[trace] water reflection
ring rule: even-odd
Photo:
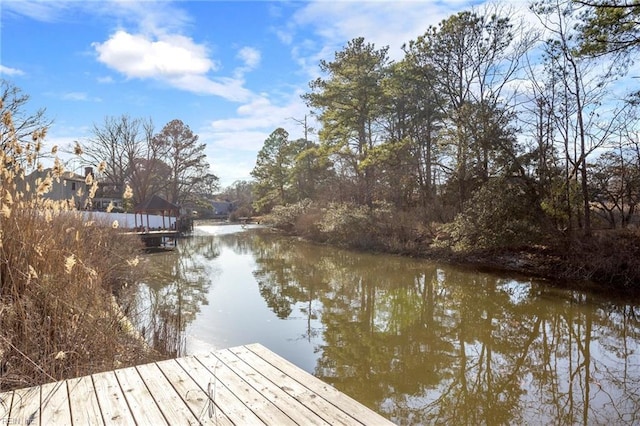
[[[398,257],[355,253],[309,244],[256,231],[232,233],[233,228],[201,230],[216,235],[201,235],[180,243],[178,251],[148,258],[157,265],[157,273],[144,288],[153,301],[154,334],[168,322],[168,334],[187,331],[191,337],[216,347],[259,342],[396,422],[402,424],[637,424],[640,410],[639,306],[603,300],[589,294],[554,290],[538,282],[476,272]]]
[[[212,261],[220,255],[219,241],[206,237],[195,237],[181,241],[175,252],[160,252],[148,254],[144,260],[147,264],[148,277],[139,285],[138,296],[140,307],[137,311],[136,321],[152,347],[176,356],[184,353],[186,348],[185,329],[197,317],[202,305],[208,305],[207,295],[212,276],[216,275],[216,265]]]

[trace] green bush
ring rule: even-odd
[[[323,211],[322,217],[318,227],[319,231],[324,235],[329,242],[339,244],[350,244],[356,246],[367,246],[371,245],[375,230],[371,226],[375,224],[372,219],[370,209],[366,206],[360,206],[344,203],[330,203]]]
[[[536,195],[522,180],[505,178],[491,181],[479,189],[467,203],[462,213],[458,214],[452,223],[447,226],[453,243],[453,248],[460,251],[474,249],[479,249],[507,247],[538,243],[544,238],[547,219],[541,208]]]
[[[326,242],[337,245],[369,250],[380,250],[397,253],[418,251],[421,245],[426,247],[431,233],[421,221],[418,212],[403,212],[395,210],[392,204],[383,202],[375,203],[372,207],[347,203],[331,203],[324,205],[307,200],[285,206],[276,206],[263,221],[280,230],[320,242]]]
[[[423,240],[424,235],[420,221],[416,215],[398,211],[390,203],[378,202],[371,207],[346,203],[330,203],[323,211],[321,220],[318,224],[318,230],[323,235],[325,240],[332,243],[356,248],[394,252],[414,251]]]
[[[282,206],[282,205],[275,206],[269,214],[265,216],[264,221],[274,227],[287,232],[292,232],[296,231],[296,225],[301,217],[310,210],[313,204],[311,200],[306,199],[296,203]]]

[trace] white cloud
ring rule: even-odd
[[[448,1],[312,1],[296,10],[284,26],[273,30],[284,44],[291,46],[291,55],[301,69],[309,78],[314,79],[320,76],[318,66],[319,60],[333,60],[334,53],[343,49],[349,41],[357,37],[363,37],[367,43],[373,43],[377,50],[389,45],[389,57],[396,61],[403,57],[402,45],[425,33],[430,25],[436,25],[456,10],[460,10],[460,5],[453,5]],[[456,3],[470,4],[472,0],[463,0]],[[314,34],[308,37],[309,32]]]
[[[260,130],[261,139],[257,145],[253,147],[259,149],[268,135],[278,127],[283,127],[295,138],[300,137],[303,132],[293,119],[302,119],[307,111],[306,107],[299,98],[299,93],[293,93],[288,101],[286,99],[282,106],[274,105],[270,99],[265,95],[253,98],[250,102],[242,105],[236,109],[237,117],[226,119],[216,120],[211,123],[211,129],[215,132],[223,133],[237,131],[244,132],[250,130]]]
[[[176,88],[198,94],[218,96],[230,101],[245,102],[253,96],[245,86],[244,74],[256,68],[261,62],[261,52],[253,47],[244,47],[238,51],[237,56],[243,64],[226,75],[213,75],[219,69],[219,64],[210,54],[209,46],[197,42],[187,34],[193,22],[186,9],[177,2],[147,0],[143,2],[134,2],[127,0],[101,1],[40,1],[25,0],[3,3],[3,12],[7,11],[16,16],[27,16],[36,20],[50,22],[73,16],[69,11],[76,10],[102,18],[116,19],[118,27],[107,40],[92,43],[92,47],[99,62],[129,79],[155,80]],[[114,78],[109,76],[96,79],[100,83],[114,83]],[[2,67],[0,71],[6,74],[17,74],[18,70]],[[76,94],[75,99],[81,98]]]
[[[210,133],[200,133],[201,138],[206,138],[212,142],[207,144],[216,150],[225,151],[243,151],[251,154],[255,160],[255,155],[261,148],[265,140],[271,132],[258,130],[240,129],[233,129],[235,130],[217,131]]]
[[[102,98],[91,96],[85,92],[76,91],[68,92],[60,92],[48,91],[43,93],[46,96],[64,101],[81,102],[102,102]]]
[[[240,128],[221,131],[209,128],[199,132],[200,140],[204,142],[207,147],[205,151],[213,171],[221,180],[221,185],[225,187],[237,180],[251,180],[250,173],[255,164],[257,154],[270,132],[253,129],[246,129]]]
[[[482,1],[474,0],[387,1],[363,1],[351,0],[339,1],[317,0],[305,4],[295,12],[285,26],[274,30],[283,43],[291,46],[291,55],[311,78],[317,78],[319,71],[317,65],[320,59],[333,60],[334,52],[342,50],[351,39],[364,36],[365,42],[374,44],[377,49],[389,46],[389,59],[398,60],[404,56],[402,45],[424,34],[430,26],[435,26],[452,15],[463,10],[475,10],[482,11],[485,7],[510,9],[529,23],[532,17],[528,13],[528,2],[521,0],[505,0],[496,4],[491,0]],[[300,40],[300,35],[312,31],[317,38],[308,37]],[[517,30],[520,23],[514,20]]]
[[[141,34],[132,35],[120,29],[103,43],[92,43],[98,55],[99,61],[131,78],[164,77],[173,77],[188,74],[203,74],[215,68],[215,64],[207,56],[207,52],[204,46],[195,44],[191,39],[180,35],[166,36],[161,39],[153,40]]]
[[[253,179],[250,174],[255,166],[255,156],[248,156],[240,159],[235,153],[231,154],[225,151],[207,151],[207,155],[210,160],[211,169],[220,179],[221,188],[228,187],[233,183],[240,180],[244,180],[248,181]]]
[[[114,83],[114,79],[110,76],[105,76],[103,77],[98,77],[97,79],[98,83],[105,84],[109,84]]]
[[[236,109],[235,116],[225,119],[220,119],[212,121],[209,126],[199,131],[200,139],[207,144],[207,157],[211,159],[213,171],[221,178],[221,185],[226,186],[237,180],[244,180],[251,179],[250,173],[254,166],[257,154],[270,134],[279,126],[289,131],[290,139],[302,138],[304,134],[304,129],[296,120],[302,121],[307,110],[299,96],[299,91],[292,94],[279,105],[274,104],[266,94],[252,98],[250,102],[244,104]],[[308,117],[309,126],[313,125],[311,117]]]
[[[289,31],[281,29],[273,29],[274,32],[280,41],[286,45],[290,45],[293,41],[293,34]]]
[[[62,95],[61,99],[65,100],[74,101],[99,101],[99,99],[97,98],[91,98],[84,92],[69,92]]]
[[[183,29],[192,23],[192,19],[184,9],[178,6],[181,2],[174,2],[163,0],[147,0],[143,1],[117,0],[114,2],[103,2],[102,11],[103,13],[115,16],[120,20],[127,21],[139,28],[141,33],[159,36],[175,33],[181,33]]]
[[[256,68],[259,64],[261,60],[261,53],[257,49],[250,47],[242,47],[235,56],[243,62],[243,66],[236,68],[234,72],[234,78],[240,80],[244,78],[245,73],[249,72]]]
[[[247,89],[243,87],[244,83],[242,79],[223,77],[215,79],[211,79],[201,75],[192,75],[187,74],[175,77],[168,80],[170,84],[177,88],[199,94],[213,95],[221,97],[228,100],[238,102],[245,101],[251,97],[251,92]]]
[[[5,74],[9,76],[13,76],[24,75],[24,72],[21,70],[4,66],[0,64],[0,74]]]
[[[261,53],[257,49],[250,47],[244,47],[238,52],[237,57],[244,62],[246,68],[251,69],[255,69],[260,62],[261,58]]]
[[[4,1],[2,5],[2,13],[4,14],[26,16],[37,21],[48,22],[56,22],[64,13],[68,9],[73,5],[69,2],[58,2],[34,0],[23,0],[21,1]]]
[[[324,40],[323,46],[330,45],[332,50],[341,49],[347,41],[357,37],[364,37],[365,41],[373,43],[379,48],[390,45],[390,55],[394,60],[401,56],[400,46],[424,33],[430,25],[435,25],[451,14],[452,6],[446,2],[425,1],[345,2],[333,2],[315,1],[297,11],[294,15],[293,20],[297,28],[305,28],[309,27]]]
[[[119,30],[103,43],[93,43],[99,61],[129,78],[152,79],[163,81],[177,88],[199,94],[215,95],[231,101],[246,101],[252,93],[243,87],[244,81],[241,76],[212,78],[208,77],[209,73],[217,69],[217,64],[209,58],[207,48],[182,35],[162,35],[156,38],[139,34],[131,34],[123,30]],[[260,58],[259,51],[249,48],[241,50],[245,64],[256,65]]]
[[[61,22],[77,16],[75,12],[80,11],[95,16],[116,18],[121,23],[127,22],[141,29],[141,32],[152,34],[162,34],[170,32],[176,32],[190,24],[192,20],[183,8],[176,7],[176,2],[164,0],[146,0],[142,1],[120,0],[105,1],[101,0],[90,0],[86,1],[76,0],[15,0],[2,2],[2,14],[9,16],[24,16],[40,22]]]

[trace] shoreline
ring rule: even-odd
[[[609,294],[615,297],[623,297],[640,298],[640,267],[634,268],[640,261],[640,237],[631,231],[617,231],[612,240],[593,237],[589,240],[569,239],[560,240],[552,245],[542,245],[481,249],[469,251],[455,251],[450,247],[420,247],[402,250],[386,250],[382,247],[363,247],[347,242],[338,244],[268,226],[267,229],[314,243],[366,252],[382,253],[446,263],[463,267],[473,268],[488,272],[509,272],[547,280],[555,287],[601,294]],[[618,238],[622,232],[626,238]]]

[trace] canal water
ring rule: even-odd
[[[551,283],[520,276],[487,273],[438,263],[388,255],[362,253],[307,243],[254,227],[199,225],[191,238],[180,240],[176,251],[144,255],[151,274],[137,287],[137,317],[148,339],[181,355],[257,342],[399,424],[532,424],[640,424],[640,304],[581,292],[556,289]]]

